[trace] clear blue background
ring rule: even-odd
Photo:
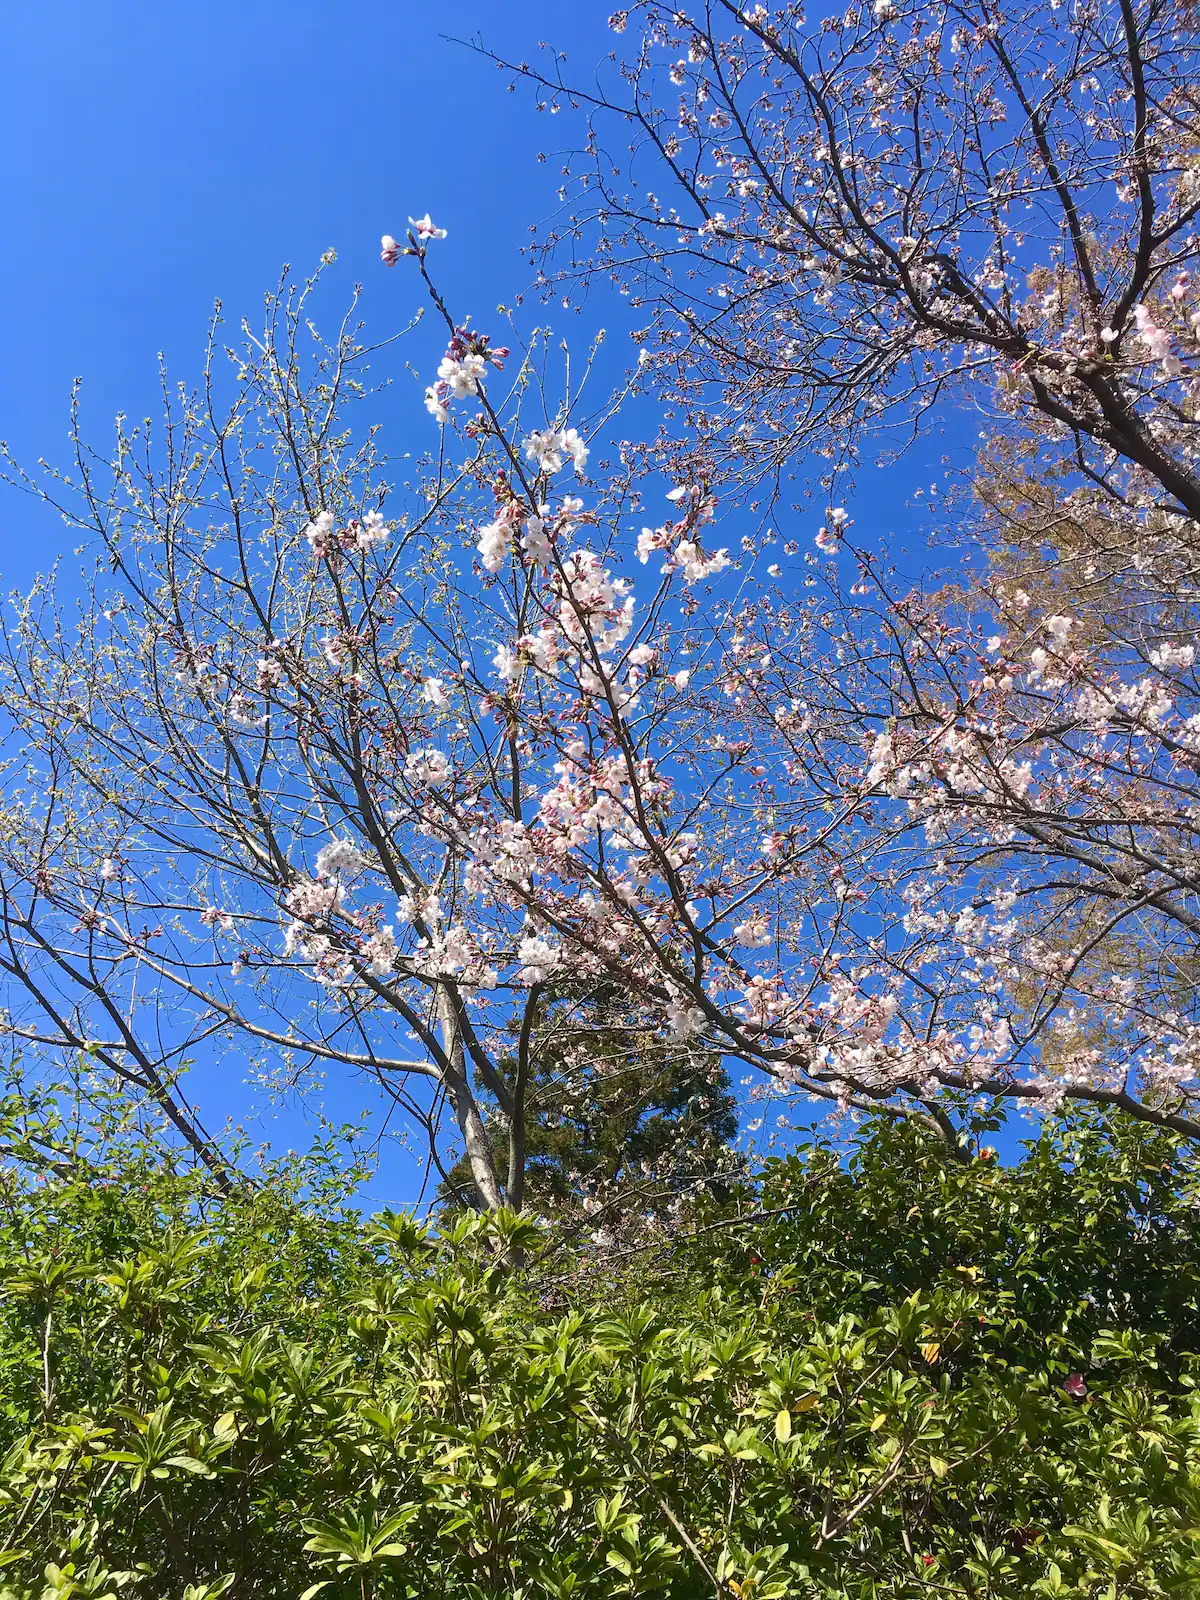
[[[608,0],[567,7],[542,0],[444,0],[437,4],[367,0],[152,0],[41,0],[7,8],[0,29],[0,206],[5,236],[0,261],[0,433],[20,461],[67,461],[68,399],[73,378],[83,377],[85,430],[102,446],[114,413],[153,415],[158,405],[157,353],[163,351],[176,377],[196,374],[213,299],[220,296],[230,323],[255,314],[285,261],[304,274],[331,247],[340,258],[323,301],[332,319],[360,280],[369,335],[382,338],[405,322],[419,299],[411,276],[381,267],[378,240],[427,210],[450,232],[436,265],[452,309],[482,315],[528,286],[531,269],[520,253],[530,226],[554,210],[559,150],[579,136],[568,118],[538,117],[527,92],[509,93],[505,75],[444,37],[478,35],[512,57],[533,57],[542,38],[567,51],[569,69],[585,78],[615,43],[606,26]],[[71,551],[72,538],[45,509],[8,491],[0,494],[0,581],[7,592]],[[853,505],[858,528],[881,515],[880,537],[916,531],[903,506],[908,489],[935,476],[937,440],[883,481],[867,476]],[[197,1072],[210,1126],[247,1109],[246,1092],[233,1060]],[[620,302],[609,296],[576,314],[556,313],[556,327],[583,345],[602,321],[619,330]],[[325,1101],[331,1115],[354,1116],[374,1099],[362,1083],[332,1082]],[[375,1199],[400,1201],[411,1193],[412,1169],[393,1159],[372,1188]],[[389,424],[425,443],[430,423],[417,404],[388,407]],[[270,1128],[276,1140],[303,1142],[302,1119],[294,1110]],[[620,337],[606,347],[615,367],[632,349]]]
[[[417,296],[378,263],[378,237],[429,209],[452,233],[439,267],[453,302],[480,311],[525,286],[530,272],[519,255],[529,227],[553,206],[555,162],[537,165],[539,141],[561,130],[533,114],[527,95],[511,95],[497,69],[442,37],[483,34],[521,55],[533,55],[540,36],[562,37],[564,8],[534,0],[450,0],[436,4],[319,0],[134,0],[39,0],[36,5],[7,7],[0,29],[0,206],[5,236],[0,265],[0,433],[22,458],[61,449],[70,381],[85,376],[88,416],[102,426],[119,407],[135,417],[155,406],[155,353],[164,349],[177,371],[195,366],[212,300],[219,295],[231,317],[255,310],[285,260],[303,273],[330,247],[338,250],[340,288],[364,281],[366,311],[376,333],[398,324]],[[592,65],[611,45],[602,5],[566,22],[573,65]],[[22,521],[7,505],[0,514],[0,572],[9,581],[42,561],[22,534]]]

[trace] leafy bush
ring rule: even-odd
[[[0,1528],[5,1600],[202,1600],[206,1597],[668,1597],[1146,1596],[1195,1593],[1200,1582],[1200,1410],[1195,1399],[1197,1307],[1193,1172],[1168,1134],[1084,1113],[1049,1127],[1018,1166],[948,1159],[945,1148],[911,1126],[872,1125],[848,1165],[819,1145],[765,1169],[746,1220],[718,1214],[692,1220],[684,1238],[599,1259],[547,1245],[544,1228],[510,1213],[458,1216],[439,1234],[400,1214],[361,1218],[286,1176],[214,1202],[195,1177],[128,1162],[124,1175],[11,1161],[3,1173]]]

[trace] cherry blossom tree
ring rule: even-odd
[[[594,465],[615,402],[594,403],[569,368],[552,399],[544,352],[454,321],[429,275],[440,234],[427,216],[383,244],[383,261],[418,273],[447,340],[424,397],[432,448],[421,462],[388,461],[376,428],[356,428],[371,354],[352,319],[326,344],[309,324],[310,285],[282,290],[222,376],[216,332],[199,388],[168,392],[161,431],[122,429],[110,463],[79,447],[72,472],[31,483],[94,541],[99,557],[89,595],[73,617],[49,582],[23,601],[6,635],[4,696],[11,720],[1,872],[13,1048],[76,1052],[144,1094],[217,1172],[223,1158],[178,1087],[181,1067],[196,1056],[295,1083],[315,1069],[371,1072],[442,1163],[439,1127],[448,1114],[482,1205],[523,1204],[528,1089],[548,1063],[586,1083],[606,1054],[542,995],[612,996],[602,1026],[715,1063],[742,1063],[783,1091],[922,1117],[955,1144],[954,1091],[1054,1105],[1063,1095],[1111,1102],[1190,1134],[1200,1133],[1193,972],[1200,883],[1193,819],[1200,722],[1193,648],[1182,635],[1131,637],[1118,655],[1004,585],[956,619],[898,589],[837,506],[805,546],[720,545],[718,499],[703,478],[657,487],[634,467]]]
[[[976,483],[992,577],[954,604],[906,594],[869,537],[856,548],[845,508],[833,507],[815,542],[848,573],[831,587],[820,631],[793,636],[789,584],[752,598],[740,615],[749,671],[723,666],[731,698],[759,704],[748,744],[770,773],[772,750],[788,776],[775,817],[828,806],[829,875],[858,912],[811,949],[838,951],[840,1017],[862,1016],[866,1031],[851,1083],[899,1075],[906,1047],[915,1082],[944,1042],[968,1063],[940,1060],[937,1081],[1044,1097],[1070,1092],[1179,1111],[1195,1086],[1195,602],[1200,480],[1197,475],[1197,16],[1190,4],[861,6],[810,24],[799,5],[634,6],[612,17],[622,59],[592,86],[568,77],[561,58],[502,66],[537,86],[540,110],[583,109],[589,138],[564,164],[563,212],[539,248],[547,292],[610,276],[645,314],[643,367],[665,402],[664,442],[680,467],[731,488],[818,474],[829,491],[868,439],[893,454],[962,399],[990,418]],[[772,743],[771,716],[805,730],[786,750]],[[1018,1084],[1011,1073],[1022,1052],[1039,1067]]]
[[[546,287],[611,276],[644,312],[648,364],[674,405],[670,435],[679,448],[743,477],[770,478],[815,458],[846,466],[870,439],[887,452],[907,443],[944,396],[959,394],[1001,419],[1036,425],[1097,493],[1190,525],[1200,516],[1193,375],[1186,361],[1199,314],[1194,289],[1200,192],[1198,13],[1190,0],[1080,0],[1043,7],[1014,0],[950,0],[932,5],[881,0],[810,20],[799,3],[668,5],[646,0],[611,17],[622,54],[609,76],[578,83],[552,52],[543,63],[500,63],[537,88],[539,109],[586,112],[588,140],[564,161],[563,211],[540,246]]]
[[[654,683],[654,645],[678,572],[694,583],[728,563],[698,543],[703,505],[682,506],[666,574],[637,619],[629,581],[606,565],[607,526],[630,487],[620,479],[583,500],[589,446],[573,424],[583,402],[569,375],[560,415],[537,390],[537,351],[524,351],[514,380],[501,378],[510,350],[451,320],[425,271],[425,250],[444,234],[427,217],[411,224],[406,244],[384,239],[384,261],[414,255],[447,331],[447,348],[424,400],[443,441],[402,485],[390,485],[374,431],[356,439],[345,418],[369,354],[350,321],[326,344],[308,328],[310,285],[283,288],[222,378],[216,328],[199,389],[168,392],[161,433],[120,428],[116,456],[105,463],[78,440],[73,472],[25,482],[93,540],[99,558],[78,616],[69,615],[50,580],[21,602],[5,641],[5,698],[11,717],[2,867],[8,1036],[15,1050],[70,1051],[144,1096],[219,1176],[226,1159],[179,1087],[181,1070],[199,1054],[287,1089],[321,1068],[374,1074],[442,1163],[437,1130],[448,1111],[482,1204],[522,1204],[526,1092],[551,1059],[563,1094],[598,1071],[597,1035],[642,1036],[648,1024],[719,1087],[721,1061],[661,1027],[665,990],[651,964],[619,1014],[586,1029],[570,1024],[572,995],[596,1018],[595,987],[654,945],[664,913],[651,907],[606,929],[605,901],[635,906],[637,872],[606,864],[618,818],[629,810],[625,770],[665,855],[690,849],[667,821],[671,784],[655,776],[652,744],[624,721],[647,688],[646,730],[660,722],[678,689]],[[576,939],[556,909],[582,893],[587,867],[562,860],[544,908],[539,857],[556,863],[570,835],[599,849],[601,868]],[[481,1112],[481,1091],[497,1110],[494,1133]]]

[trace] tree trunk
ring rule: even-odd
[[[498,1210],[504,1203],[485,1126],[469,1082],[456,1008],[448,986],[442,984],[438,990],[438,1007],[444,1052],[448,1063],[444,1071],[445,1084],[463,1140],[465,1152],[476,1189],[483,1204],[490,1210]]]

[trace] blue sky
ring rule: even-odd
[[[523,55],[551,33],[589,65],[611,44],[600,5],[576,15],[537,0],[442,0],[436,5],[368,0],[211,0],[207,3],[118,0],[101,7],[78,0],[40,0],[37,6],[7,7],[0,29],[0,131],[6,155],[0,186],[6,238],[0,265],[0,434],[23,460],[62,452],[71,379],[84,376],[86,417],[100,433],[118,408],[136,417],[155,408],[155,353],[163,349],[176,371],[194,370],[213,297],[220,296],[232,317],[255,309],[285,260],[303,272],[331,247],[341,261],[330,294],[331,310],[360,278],[373,331],[399,324],[416,295],[378,263],[378,237],[431,207],[452,235],[439,266],[453,301],[479,311],[523,287],[529,273],[519,254],[528,227],[553,205],[554,165],[537,165],[538,140],[550,131],[493,68],[440,36],[479,33]],[[0,503],[0,577],[8,585],[43,564],[56,536],[50,527],[31,542],[25,513]]]
[[[179,377],[197,372],[211,303],[219,295],[232,322],[256,309],[285,261],[304,273],[331,247],[339,256],[326,299],[332,318],[359,280],[370,334],[380,338],[403,324],[418,300],[414,281],[379,264],[379,236],[428,209],[451,234],[437,257],[438,276],[455,311],[482,314],[527,286],[531,270],[520,254],[529,226],[553,210],[557,163],[536,161],[545,141],[567,142],[570,128],[534,114],[528,94],[509,95],[505,77],[443,35],[478,35],[514,57],[534,54],[538,39],[552,39],[584,74],[612,47],[605,0],[568,8],[538,0],[441,0],[435,5],[376,0],[205,0],[116,0],[102,7],[78,0],[40,0],[36,6],[8,7],[0,27],[0,197],[7,241],[0,257],[0,434],[22,462],[65,460],[71,380],[83,377],[85,429],[101,444],[118,409],[137,419],[158,409],[157,352]],[[0,584],[6,592],[70,552],[72,538],[52,516],[14,493],[0,494]],[[854,507],[859,527],[884,508],[895,518],[909,488],[930,477],[930,455],[911,459],[885,484],[867,477]],[[621,306],[610,299],[556,324],[581,344]],[[245,1104],[237,1081],[205,1084],[211,1123]],[[372,1098],[360,1084],[330,1085],[330,1112],[352,1117]],[[426,440],[428,423],[413,389],[414,405],[389,407],[392,424]],[[378,1199],[403,1200],[405,1182],[396,1171],[377,1192]],[[276,1131],[286,1142],[303,1134],[286,1118]],[[609,346],[615,366],[631,348],[618,338]]]

